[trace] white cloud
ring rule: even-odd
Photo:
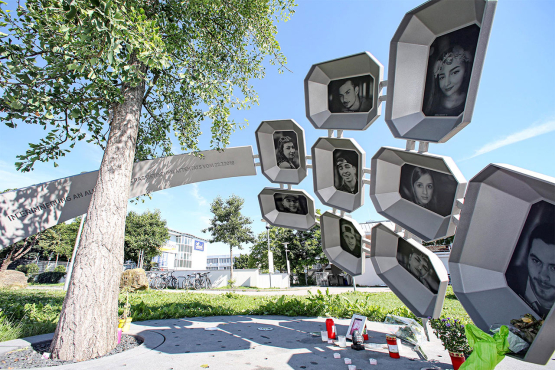
[[[192,188],[191,195],[196,199],[199,206],[203,206],[207,204],[207,202],[205,198],[201,196],[199,191],[199,187],[197,183],[193,183],[192,186]]]
[[[534,125],[523,130],[509,135],[505,137],[488,143],[483,146],[477,150],[475,152],[473,155],[465,159],[470,159],[478,156],[512,144],[525,140],[549,133],[550,132],[555,131],[555,120],[552,120],[540,125]]]

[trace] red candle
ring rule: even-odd
[[[336,330],[333,319],[329,318],[327,319],[326,320],[326,327],[328,334],[328,338],[331,339],[335,339],[336,337]]]
[[[395,335],[386,335],[386,340],[388,345],[389,355],[392,358],[400,358],[399,351],[397,343],[397,339]]]

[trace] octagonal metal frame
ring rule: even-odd
[[[346,212],[351,212],[361,207],[364,203],[364,185],[362,178],[364,174],[363,170],[366,162],[366,153],[362,148],[354,139],[344,138],[336,138],[320,137],[312,147],[311,151],[312,155],[313,175],[314,192],[322,203],[328,206],[342,210]],[[333,159],[333,152],[337,149],[356,151],[358,155],[358,165],[357,169],[358,185],[358,193],[352,194],[337,190],[334,185],[334,176],[335,166]]]
[[[473,0],[469,1],[431,0],[407,13],[400,24],[391,41],[390,49],[385,120],[395,138],[443,143],[447,141],[471,122],[493,20],[497,2],[496,0]],[[422,111],[429,53],[431,45],[436,38],[473,24],[479,25],[480,29],[464,110],[460,115],[447,117],[425,116]]]
[[[316,129],[359,130],[366,130],[381,114],[381,103],[379,99],[383,77],[383,65],[369,52],[361,53],[316,64],[311,67],[304,81],[306,116]],[[367,112],[331,113],[328,104],[328,84],[332,81],[352,77],[357,77],[370,74],[374,81],[372,101],[372,108]]]
[[[402,149],[382,146],[372,158],[371,165],[370,197],[378,213],[425,241],[433,240],[452,236],[456,228],[456,217],[460,211],[457,205],[457,199],[463,198],[467,184],[466,180],[453,160],[449,157],[427,153],[419,153]],[[444,216],[433,212],[401,197],[399,190],[401,177],[401,169],[404,164],[408,164],[423,167],[436,172],[452,175],[458,184],[455,191],[451,206],[451,214]]]
[[[327,211],[320,216],[320,220],[322,243],[322,247],[325,254],[329,261],[340,268],[351,276],[357,276],[365,273],[365,261],[366,255],[363,247],[365,233],[357,221],[349,217],[341,217],[331,212]],[[341,248],[340,220],[346,220],[352,224],[361,237],[361,257],[357,258]]]
[[[518,319],[528,312],[540,318],[508,284],[505,276],[532,205],[542,201],[555,205],[555,178],[505,164],[490,164],[470,180],[449,262],[453,288],[457,297],[476,325],[488,333],[491,324],[509,324],[511,319]],[[524,361],[546,365],[555,350],[555,304],[549,312],[540,330],[523,359]]]
[[[262,216],[271,226],[284,227],[304,231],[311,229],[316,224],[316,220],[314,200],[305,190],[292,190],[277,188],[272,188],[266,187],[259,193],[258,198]],[[278,193],[290,194],[298,196],[301,195],[307,199],[307,205],[308,213],[305,215],[281,212],[275,207],[274,194]]]
[[[257,146],[261,165],[262,173],[271,183],[294,184],[298,184],[307,176],[306,153],[306,147],[304,129],[293,119],[281,120],[263,121],[255,131]],[[273,134],[277,131],[294,131],[297,136],[297,141],[299,160],[299,168],[295,169],[284,169],[279,167],[277,163]]]
[[[432,252],[413,239],[408,239],[396,233],[393,227],[383,223],[379,223],[371,229],[371,260],[377,274],[409,309],[418,317],[426,318],[430,317],[438,319],[441,313],[449,279],[447,271],[441,260]],[[398,239],[403,239],[423,254],[428,257],[439,279],[438,293],[434,293],[426,287],[415,277],[401,265],[397,259]]]

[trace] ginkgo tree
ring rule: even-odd
[[[82,140],[98,144],[104,151],[95,191],[91,199],[69,287],[51,346],[52,357],[65,360],[85,360],[106,354],[116,346],[117,303],[123,258],[124,232],[131,173],[134,161],[172,154],[172,136],[176,136],[183,150],[196,151],[204,120],[211,133],[211,147],[223,149],[238,124],[229,117],[232,108],[249,108],[258,98],[249,80],[264,77],[263,61],[267,60],[281,70],[286,62],[276,39],[278,21],[287,20],[295,8],[291,0],[19,0],[15,11],[10,11],[6,2],[0,2],[0,104],[0,120],[10,128],[29,123],[44,128],[46,134],[17,157],[16,168],[29,172],[38,161],[57,161]]]

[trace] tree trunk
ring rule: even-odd
[[[10,263],[13,262],[11,258],[12,254],[11,252],[3,261],[0,267],[0,272],[2,272],[6,271]]]
[[[71,279],[51,346],[52,358],[56,359],[81,361],[104,355],[117,345],[117,317],[119,286],[124,256],[124,236],[129,190],[145,86],[143,81],[136,88],[124,83],[122,90],[124,97],[123,103],[114,105],[109,137],[99,171],[97,183],[92,196],[80,242],[75,258]],[[144,73],[147,68],[132,55],[130,64],[135,64]]]
[[[12,262],[16,261],[21,258],[32,249],[36,243],[38,239],[40,234],[39,234],[24,239],[24,243],[18,250],[18,247],[14,246],[11,252],[5,258],[0,266],[0,272],[6,271],[8,267]],[[33,241],[31,242],[28,241],[32,238]]]
[[[233,259],[232,250],[232,246],[230,246],[230,262],[231,260],[230,267],[230,285],[232,285],[233,277]]]

